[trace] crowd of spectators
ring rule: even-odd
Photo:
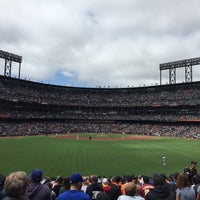
[[[34,122],[36,121],[31,122],[25,121],[27,122],[19,122],[1,123],[0,130],[0,136],[13,136],[36,135],[57,134],[80,133],[113,133],[126,134],[156,136],[184,137],[185,138],[200,138],[200,126],[196,125],[182,125],[176,126],[178,125],[158,124],[150,124],[136,123],[132,124],[126,123],[114,123],[109,122],[105,123],[101,122],[87,122],[77,123],[76,121],[58,122],[48,121],[38,122]]]
[[[122,88],[124,89],[111,88],[107,89],[103,88],[78,88],[68,87],[54,86],[26,81],[7,77],[0,76],[0,87],[1,99],[12,101],[19,101],[33,103],[48,104],[61,105],[84,106],[115,106],[119,107],[136,106],[166,106],[189,105],[194,105],[199,104],[200,90],[200,84],[199,82],[187,84],[186,86],[183,84],[175,86],[156,86],[140,88]]]
[[[189,120],[193,121],[196,120],[200,120],[200,110],[196,109],[190,110],[189,112],[182,110],[169,110],[171,111],[163,110],[157,110],[147,109],[143,108],[139,110],[134,110],[131,108],[121,108],[117,110],[91,109],[84,108],[80,109],[76,108],[66,108],[50,109],[48,106],[41,109],[35,109],[35,110],[31,107],[27,109],[22,109],[22,106],[14,107],[13,106],[9,107],[5,103],[5,106],[0,107],[0,111],[1,115],[9,116],[10,118],[15,119],[49,119],[84,120],[121,120],[125,121],[129,120],[136,121],[150,121],[148,120],[159,122],[176,122],[182,120]]]
[[[44,177],[42,169],[33,169],[27,176],[26,172],[20,171],[10,173],[7,177],[0,172],[0,200],[67,200],[71,199],[88,200],[200,200],[200,176],[197,172],[196,166],[197,162],[194,160],[191,161],[191,165],[183,169],[183,171],[177,173],[173,173],[168,176],[165,174],[160,173],[155,173],[151,176],[143,175],[135,175],[113,176],[108,177],[96,175],[84,176],[76,172],[69,176],[63,176],[59,175],[57,178],[45,176]]]
[[[176,136],[181,137],[199,137],[200,133],[200,100],[200,82],[187,83],[171,85],[146,87],[140,88],[83,88],[56,86],[44,84],[2,76],[0,76],[0,124],[0,136],[15,135],[29,135],[48,134],[93,132],[98,133],[122,133],[133,134],[156,135]]]

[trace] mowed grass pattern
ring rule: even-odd
[[[76,140],[56,138],[41,136],[35,137],[9,138],[0,138],[0,155],[1,161],[0,168],[0,172],[7,174],[14,171],[20,170],[25,171],[29,174],[32,169],[39,168],[43,170],[44,174],[50,177],[55,177],[59,175],[67,176],[74,172],[78,172],[84,175],[88,175],[95,174],[104,176],[133,174],[138,175],[146,174],[150,176],[154,173],[164,173],[169,176],[172,173],[182,171],[184,167],[188,166],[193,159],[199,161],[200,155],[199,146],[200,148],[200,140],[189,140],[170,138],[155,138],[155,140],[139,141],[129,141],[123,140],[116,141],[108,140],[104,141],[96,140]],[[167,166],[162,165],[162,156],[167,156]]]

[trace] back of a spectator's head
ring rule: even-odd
[[[108,194],[106,192],[102,191],[101,190],[98,194],[97,192],[96,200],[109,200],[110,199]]]
[[[178,177],[179,173],[177,172],[173,174],[174,181],[176,181]]]
[[[129,175],[127,175],[126,178],[127,182],[132,182],[133,178],[133,176]]]
[[[150,179],[149,178],[148,176],[143,176],[143,180],[145,184],[149,184]]]
[[[97,176],[93,176],[91,179],[92,184],[93,183],[97,183],[98,181],[98,177]]]
[[[63,179],[63,177],[62,176],[58,176],[56,179],[56,180],[60,185],[62,183]]]
[[[134,196],[136,193],[136,184],[132,182],[128,182],[130,183],[125,184],[125,194],[128,196]]]
[[[153,184],[155,187],[158,186],[164,185],[165,181],[165,179],[161,176],[155,176],[153,179]]]
[[[195,185],[200,184],[200,174],[198,174],[194,179],[194,181]]]
[[[31,180],[33,182],[39,183],[42,179],[43,175],[42,171],[39,169],[36,169],[32,170],[30,174]]]
[[[17,198],[23,196],[26,192],[28,186],[30,182],[30,179],[25,172],[19,171],[18,172],[14,172],[12,173],[6,178],[4,186],[5,190],[7,196],[13,198]]]
[[[161,172],[160,176],[163,177],[164,180],[166,180],[166,175],[162,173]]]
[[[114,182],[119,183],[120,183],[121,179],[121,177],[119,176],[115,176],[113,179]]]

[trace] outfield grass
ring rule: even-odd
[[[154,173],[164,173],[168,175],[175,172],[179,172],[183,170],[183,168],[189,165],[191,160],[200,158],[200,153],[199,148],[200,144],[199,140],[191,140],[168,138],[155,138],[155,140],[139,141],[128,141],[124,140],[114,141],[109,140],[105,141],[95,140],[77,140],[55,138],[44,136],[38,136],[34,137],[12,138],[0,138],[0,156],[1,160],[0,168],[0,172],[7,174],[13,171],[21,170],[25,171],[29,174],[33,168],[39,168],[43,170],[44,174],[51,177],[55,177],[59,175],[67,176],[74,172],[78,172],[84,175],[88,175],[95,174],[104,176],[133,174],[140,175],[145,174],[150,176]],[[162,156],[167,156],[167,166],[162,166]],[[197,164],[197,169],[199,168]]]

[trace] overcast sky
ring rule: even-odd
[[[160,81],[159,64],[176,60],[200,57],[200,0],[0,0],[0,49],[6,51],[19,55],[23,57],[21,77],[37,81],[41,81],[55,84],[92,87],[100,86],[121,87],[133,86],[154,85]],[[200,66],[193,66],[193,81],[200,81]],[[184,68],[177,70],[177,82],[184,82]],[[168,82],[168,71],[163,71],[163,83]],[[12,76],[17,73],[18,64],[13,63],[12,72]],[[4,60],[0,59],[1,73],[3,75]]]

